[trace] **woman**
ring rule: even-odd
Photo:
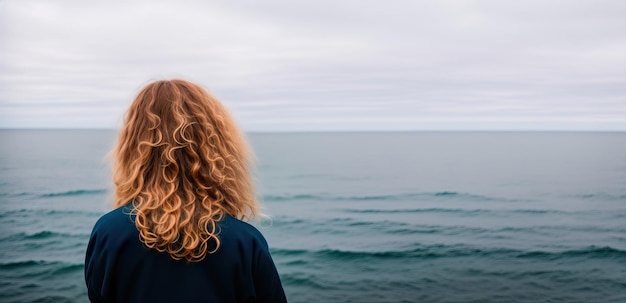
[[[142,89],[129,108],[114,154],[113,179],[115,186],[115,209],[99,219],[93,230],[87,250],[85,264],[85,276],[90,302],[286,302],[284,292],[266,241],[256,228],[240,220],[247,220],[257,214],[258,210],[249,169],[251,154],[245,141],[225,108],[202,88],[184,80],[155,81]]]

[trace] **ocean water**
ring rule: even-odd
[[[261,203],[272,222],[255,222],[269,241],[289,302],[626,302],[626,133],[522,132],[385,132],[375,133],[256,133],[247,135],[258,157],[256,175]],[[110,200],[110,170],[105,156],[114,143],[116,132],[90,130],[1,130],[0,141],[0,302],[87,302],[83,276],[83,257],[91,228],[100,215],[108,211]]]

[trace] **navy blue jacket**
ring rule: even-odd
[[[267,243],[259,231],[249,224],[227,215],[218,225],[221,244],[217,252],[207,255],[205,259],[199,262],[175,261],[167,254],[148,248],[140,242],[139,234],[127,205],[114,210],[101,217],[95,225],[87,249],[85,263],[85,276],[90,302],[135,302],[139,303],[178,302],[287,302],[278,273],[270,255]]]

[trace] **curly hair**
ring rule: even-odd
[[[141,241],[149,248],[168,253],[175,260],[184,259],[191,262],[196,262],[217,251],[220,245],[217,223],[227,214],[242,220],[247,220],[256,215],[258,210],[250,171],[252,154],[244,138],[226,109],[218,100],[201,87],[188,81],[175,79],[158,81],[149,84],[140,91],[126,113],[124,124],[119,133],[119,141],[113,152],[113,181],[115,185],[115,208],[132,202],[135,224],[139,231]]]

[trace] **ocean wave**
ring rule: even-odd
[[[309,224],[310,222],[311,221],[299,218],[290,218],[285,216],[281,216],[281,217],[272,218],[271,222],[271,226],[288,226],[292,225]]]
[[[0,263],[0,269],[10,269],[26,267],[39,266],[46,263],[47,262],[41,261],[27,260],[25,261],[20,261],[12,262]]]
[[[429,247],[417,248],[409,250],[375,251],[361,251],[351,250],[329,249],[313,250],[291,249],[272,249],[272,254],[279,257],[294,256],[304,256],[325,259],[342,260],[371,259],[389,259],[404,258],[425,257],[429,258],[458,256],[458,251],[453,255],[451,252],[447,253],[442,253],[441,248],[443,246],[433,246]]]
[[[22,260],[20,261],[6,262],[0,263],[0,269],[4,271],[19,272],[22,270],[27,269],[27,271],[22,271],[21,277],[30,276],[39,276],[43,274],[55,276],[84,270],[84,263],[72,263],[56,261],[30,260]]]
[[[281,280],[284,284],[291,285],[304,286],[315,289],[324,290],[328,290],[334,287],[331,285],[323,285],[317,282],[321,281],[314,276],[297,273],[285,273],[281,275]]]
[[[61,238],[65,239],[70,238],[85,238],[90,235],[86,233],[80,234],[76,234],[62,233],[45,230],[33,233],[22,233],[24,232],[14,234],[1,238],[0,237],[0,242],[16,241],[19,242],[25,240],[39,240],[57,238]]]
[[[463,193],[452,191],[443,191],[439,192],[428,192],[406,193],[379,195],[361,195],[345,196],[321,195],[307,194],[285,195],[266,195],[262,198],[266,201],[286,201],[309,200],[318,200],[323,201],[327,200],[336,201],[366,201],[373,200],[388,201],[414,199],[464,199],[479,201],[519,201],[515,199],[507,199],[468,193]]]
[[[41,231],[33,234],[29,234],[21,233],[14,236],[16,236],[20,237],[23,239],[43,239],[50,238],[58,236],[62,235],[61,234],[50,231],[44,230],[46,231]]]
[[[58,216],[75,215],[88,216],[92,217],[96,216],[100,216],[104,214],[104,212],[85,211],[79,210],[64,210],[42,209],[15,209],[0,213],[0,218],[11,217],[37,216],[51,216],[60,215]]]
[[[454,213],[467,215],[488,214],[492,214],[497,215],[509,213],[520,214],[543,215],[572,215],[597,214],[604,213],[601,211],[568,211],[552,209],[504,209],[458,208],[429,207],[431,208],[412,208],[390,209],[376,209],[372,208],[366,209],[342,209],[341,211],[349,213],[380,213],[384,214],[399,213]],[[617,214],[611,213],[611,216],[619,216],[624,214]]]
[[[107,189],[76,189],[78,190],[73,190],[57,192],[42,193],[40,192],[20,192],[14,193],[6,192],[0,193],[0,197],[32,197],[43,198],[60,197],[71,196],[90,195],[94,195],[107,193]]]
[[[458,236],[462,235],[491,237],[496,236],[516,237],[520,234],[548,236],[572,232],[605,234],[609,233],[618,234],[626,233],[626,227],[619,225],[611,226],[583,225],[579,224],[569,225],[543,225],[521,226],[499,226],[489,227],[469,226],[461,224],[422,224],[396,221],[382,215],[380,221],[370,217],[366,218],[354,217],[341,217],[320,219],[312,218],[300,218],[289,216],[277,216],[272,219],[272,226],[280,228],[292,228],[304,230],[313,234],[332,234],[345,233],[357,235],[367,234],[374,235],[388,234],[393,235],[434,234]],[[436,211],[431,208],[425,211]]]
[[[107,192],[107,190],[105,189],[77,189],[79,190],[74,190],[59,192],[41,194],[38,196],[42,198],[55,197],[74,196],[87,195],[102,194]]]
[[[3,192],[4,193],[0,193],[0,197],[16,197],[32,195],[32,193],[24,192],[15,193]]]
[[[322,200],[326,199],[325,197],[321,196],[305,194],[300,194],[302,195],[267,195],[263,196],[263,200],[268,201],[282,201],[301,200]]]
[[[626,195],[624,194],[619,194],[597,193],[587,193],[585,194],[566,195],[565,197],[570,198],[586,199],[601,200],[626,200]]]
[[[471,215],[476,214],[493,214],[512,213],[535,214],[577,214],[582,212],[571,212],[548,209],[517,209],[507,210],[479,209],[446,208],[411,208],[407,209],[343,209],[342,211],[350,213],[454,213]]]
[[[52,271],[52,276],[62,275],[68,273],[79,272],[84,270],[84,264],[80,263],[75,264],[67,263],[63,263]]]
[[[425,225],[419,224],[413,225],[385,221],[381,222],[364,222],[359,225],[369,226],[373,229],[381,231],[390,234],[432,234],[451,235],[455,236],[462,235],[469,235],[473,236],[480,235],[496,235],[505,236],[502,234],[509,234],[513,237],[521,233],[526,234],[544,235],[545,236],[557,234],[564,232],[592,232],[600,234],[609,233],[616,233],[621,234],[626,233],[626,228],[620,227],[575,226],[552,226],[546,225],[538,226],[516,227],[487,228],[483,227],[473,227],[462,225]]]
[[[626,258],[626,250],[622,250],[607,246],[597,247],[599,246],[591,246],[581,249],[564,251],[555,253],[555,252],[534,251],[521,253],[516,258],[537,258],[550,260],[554,260],[562,258],[571,257],[583,257],[603,259],[606,258],[610,259],[619,258]]]
[[[505,212],[521,213],[534,214],[562,214],[569,213],[567,214],[580,213],[582,212],[571,212],[558,210],[550,209],[517,209],[513,210],[505,210]]]
[[[559,251],[548,251],[520,250],[504,248],[479,248],[460,245],[434,245],[430,246],[422,246],[406,250],[374,251],[361,251],[330,249],[313,250],[293,249],[272,249],[272,254],[279,257],[296,256],[319,258],[323,259],[344,260],[381,259],[413,259],[417,258],[428,259],[446,258],[469,257],[483,257],[509,259],[529,259],[551,261],[562,259],[583,257],[587,259],[610,259],[614,260],[619,259],[626,261],[626,250],[622,250],[607,246],[603,247],[591,246],[579,249]]]
[[[494,212],[490,210],[478,209],[469,209],[447,208],[415,208],[413,209],[344,209],[343,211],[351,213],[459,213],[468,214],[489,213]]]

